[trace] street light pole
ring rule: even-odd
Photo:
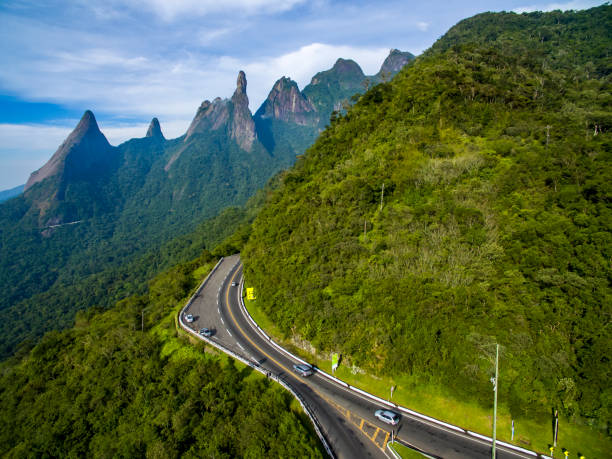
[[[498,370],[499,348],[499,344],[496,344],[496,350],[495,371],[495,375],[493,383],[494,387],[494,411],[493,424],[492,447],[492,459],[496,459],[496,417],[497,409],[498,375]]]

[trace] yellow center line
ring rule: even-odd
[[[384,439],[383,445],[383,449],[386,449],[387,444],[390,434],[389,436],[389,432],[386,432],[385,441]]]
[[[362,417],[361,422],[359,426],[359,429],[362,430],[365,420]]]
[[[320,397],[324,400],[328,400],[326,396],[325,396],[315,388],[308,384],[292,372],[286,367],[264,351],[252,341],[250,337],[246,335],[238,323],[229,304],[229,298],[230,288],[228,287],[226,290],[225,298],[231,318],[234,324],[238,329],[242,336],[248,340],[254,348],[255,348],[261,353],[285,371],[289,375],[295,379],[307,385]],[[334,403],[332,403],[342,410],[346,410],[345,416],[350,419],[350,410],[349,410]],[[371,439],[376,445],[375,439],[378,433],[381,430],[378,426],[375,435]],[[231,279],[229,285],[233,282],[239,270],[236,270]],[[361,419],[361,425],[358,427],[361,429],[365,421],[362,417]],[[389,435],[387,431],[387,439]]]
[[[251,344],[255,348],[261,353],[281,368],[288,374],[298,381],[306,383],[303,381],[286,367],[268,354],[255,344],[248,335],[246,335],[242,328],[239,325],[234,315],[231,307],[229,307],[229,296],[230,288],[228,287],[226,291],[226,302],[231,317],[234,324],[238,329],[243,337],[247,339]],[[234,280],[239,271],[237,269],[231,279],[230,285]],[[312,390],[316,392],[319,396],[324,397],[317,390],[311,387]]]

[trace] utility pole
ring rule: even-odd
[[[548,125],[546,127],[546,143],[547,149],[549,144],[550,131],[551,127],[552,126]]]
[[[381,212],[383,207],[384,191],[384,182],[382,185],[381,194],[380,210]]]
[[[493,380],[494,392],[494,415],[493,420],[492,453],[492,459],[496,459],[496,422],[497,404],[498,382],[498,370],[499,348],[499,344],[496,344],[496,349],[495,372],[495,376]]]
[[[554,413],[555,417],[555,424],[554,433],[553,446],[555,447],[557,446],[558,428],[558,411],[556,408]]]

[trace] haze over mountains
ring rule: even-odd
[[[219,98],[201,103],[185,135],[167,141],[157,118],[152,120],[145,137],[130,140],[116,147],[111,145],[99,128],[93,113],[87,110],[77,126],[44,166],[31,174],[22,195],[0,205],[1,233],[1,286],[6,293],[0,301],[0,315],[5,316],[10,330],[0,341],[8,339],[13,343],[3,353],[29,334],[38,335],[53,323],[63,326],[69,323],[75,310],[107,300],[99,299],[92,304],[91,292],[83,292],[75,304],[60,306],[66,300],[35,300],[31,307],[19,306],[31,319],[12,328],[9,309],[55,285],[62,291],[76,279],[93,275],[109,267],[117,267],[134,255],[158,246],[176,236],[190,232],[204,219],[213,217],[226,207],[242,204],[275,173],[292,165],[298,155],[302,154],[328,122],[332,111],[347,108],[351,96],[394,72],[415,57],[393,49],[378,74],[368,78],[354,61],[339,59],[333,68],[315,75],[309,85],[300,92],[295,82],[285,76],[277,81],[266,100],[253,117],[248,105],[247,78],[243,71],[238,74],[235,93],[228,99]],[[69,311],[55,318],[58,309]],[[44,318],[45,314],[52,314],[55,319]]]

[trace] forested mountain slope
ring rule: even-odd
[[[610,38],[612,6],[577,12],[483,14],[462,22],[390,82],[373,87],[345,116],[338,116],[294,168],[285,174],[278,190],[272,194],[253,224],[253,233],[242,253],[247,284],[256,288],[259,306],[287,336],[307,340],[321,353],[341,352],[348,365],[354,364],[376,375],[410,374],[416,380],[439,383],[465,398],[490,403],[493,344],[501,344],[504,379],[499,395],[514,417],[546,415],[554,406],[567,416],[586,419],[604,429],[610,418],[612,391],[610,380],[612,277],[612,184]]]
[[[145,137],[130,140],[116,147],[110,145],[98,126],[93,113],[87,110],[75,129],[43,167],[32,174],[23,194],[0,205],[0,324],[0,357],[8,355],[25,339],[35,340],[47,330],[62,328],[71,324],[75,311],[95,305],[109,306],[124,295],[142,292],[148,278],[175,263],[198,255],[193,246],[182,260],[171,254],[160,257],[151,254],[176,238],[185,238],[205,220],[212,219],[228,206],[241,206],[277,172],[292,165],[296,159],[314,140],[322,124],[327,124],[334,103],[344,99],[348,90],[364,89],[340,72],[330,69],[326,82],[335,85],[325,93],[325,103],[316,112],[316,118],[305,125],[291,97],[298,94],[297,86],[270,93],[278,95],[265,123],[252,116],[248,106],[246,74],[239,72],[234,93],[230,99],[219,98],[201,103],[186,134],[172,141],[165,139],[158,120],[154,118]],[[394,50],[382,66],[395,72],[413,56]],[[210,237],[200,237],[195,246],[202,250],[202,240],[212,241],[222,234],[218,233]],[[144,260],[156,260],[145,267]]]

